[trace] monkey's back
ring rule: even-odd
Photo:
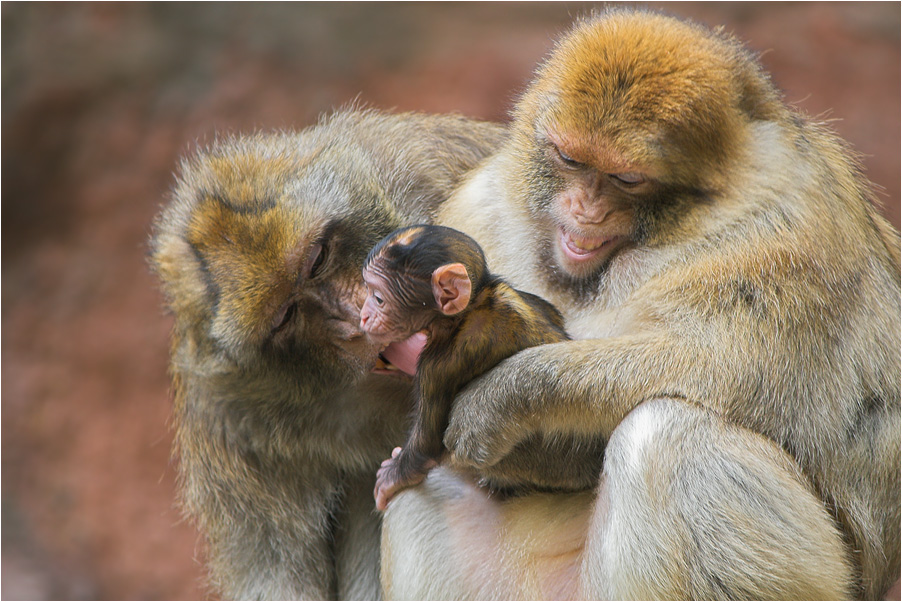
[[[491,277],[477,294],[464,314],[451,328],[433,335],[423,352],[418,369],[418,378],[426,400],[433,395],[454,396],[470,381],[488,371],[503,360],[526,348],[569,340],[562,315],[553,305],[538,296],[515,289],[500,278]]]
[[[519,330],[514,334],[521,345],[517,351],[538,345],[564,341],[570,338],[565,329],[563,316],[551,303],[536,295],[515,289],[503,280],[496,278],[486,288],[489,292],[484,310],[493,312],[505,322],[509,321],[511,326],[518,326]]]

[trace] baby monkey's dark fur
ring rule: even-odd
[[[377,505],[381,510],[396,491],[420,482],[444,451],[443,438],[454,399],[464,386],[506,358],[525,348],[567,340],[563,317],[557,309],[542,298],[516,289],[488,271],[483,253],[476,241],[459,231],[441,226],[417,225],[395,231],[374,247],[366,261],[364,273],[369,283],[382,282],[381,317],[394,319],[392,325],[382,330],[377,326],[367,332],[387,342],[402,340],[425,328],[427,342],[417,364],[414,389],[416,398],[414,423],[405,445],[382,465],[376,484]],[[458,306],[450,310],[443,300],[457,295],[457,283],[466,289]],[[458,281],[442,276],[453,265]]]

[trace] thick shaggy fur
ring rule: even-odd
[[[401,380],[367,375],[378,352],[360,334],[358,311],[363,292],[360,270],[367,252],[380,238],[401,225],[429,220],[465,172],[499,145],[501,128],[460,118],[344,110],[301,132],[265,134],[219,140],[184,161],[172,198],[155,225],[152,260],[175,318],[171,366],[175,395],[174,419],[183,506],[210,544],[207,556],[213,586],[223,596],[240,599],[378,598],[378,518],[370,495],[379,462],[403,436],[409,386]]]
[[[479,469],[497,464],[521,439],[538,434],[595,434],[610,438],[596,504],[577,503],[587,531],[567,544],[549,539],[547,547],[515,537],[515,525],[538,529],[554,520],[554,502],[516,500],[500,503],[482,498],[445,471],[400,496],[387,514],[385,582],[391,595],[421,597],[542,596],[554,582],[574,595],[605,598],[880,598],[900,575],[900,235],[877,213],[869,185],[852,153],[827,127],[785,106],[757,62],[733,37],[653,13],[613,10],[579,23],[554,49],[514,112],[513,136],[440,211],[440,222],[469,233],[484,247],[490,268],[519,288],[545,297],[561,310],[574,341],[524,350],[475,382],[458,397],[445,440],[456,461]],[[621,195],[617,209],[630,215],[629,241],[589,274],[574,275],[555,260],[559,228],[569,223],[557,200],[567,181],[548,158],[548,131],[571,141],[593,165],[643,173],[649,181],[643,194]],[[485,570],[432,572],[433,564],[462,556],[482,567],[499,562],[518,586],[490,592],[478,578]],[[573,558],[559,566],[545,552],[561,545]],[[602,237],[606,223],[570,226]],[[485,518],[486,533],[476,534],[477,516]],[[417,558],[407,556],[400,542],[408,541]]]

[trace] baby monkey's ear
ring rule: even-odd
[[[441,266],[432,273],[432,288],[438,308],[444,315],[454,315],[464,310],[468,305],[471,295],[471,283],[465,266],[459,262]]]

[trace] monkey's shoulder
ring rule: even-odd
[[[423,398],[431,399],[444,395],[454,395],[468,382],[492,368],[501,361],[529,347],[569,340],[564,328],[562,315],[551,304],[539,297],[515,289],[500,279],[492,278],[477,293],[464,314],[448,330],[434,333],[423,352],[418,365],[418,378]]]
[[[502,335],[520,340],[524,347],[565,340],[569,338],[565,330],[563,316],[552,304],[540,297],[514,288],[502,279],[493,278],[483,289],[473,304],[473,310],[469,317],[470,326],[482,326],[490,322]]]

